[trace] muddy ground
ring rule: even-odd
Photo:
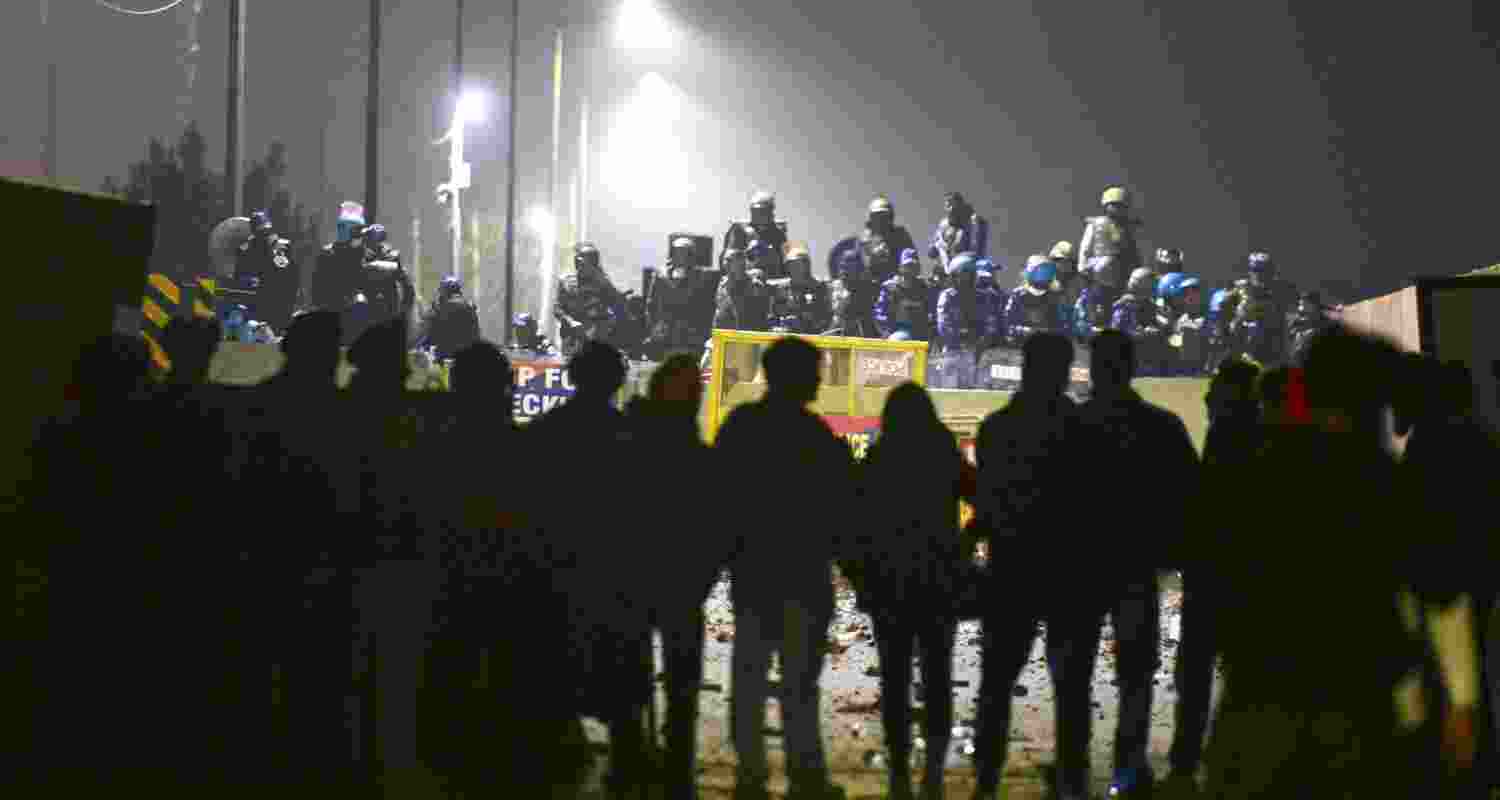
[[[883,738],[879,715],[879,661],[868,616],[855,611],[853,593],[836,581],[838,606],[830,632],[830,651],[823,674],[822,729],[834,778],[849,790],[851,797],[878,796],[885,791]],[[719,582],[705,605],[708,630],[700,723],[700,749],[705,797],[726,796],[733,782],[734,752],[729,742],[728,711],[734,631],[727,581]],[[1051,763],[1055,732],[1052,692],[1045,665],[1043,632],[1034,645],[1032,656],[1015,689],[1007,782],[1016,797],[1040,796],[1037,766]],[[1150,754],[1158,777],[1167,775],[1166,754],[1171,742],[1176,694],[1172,676],[1180,627],[1181,584],[1173,576],[1164,580],[1160,667],[1156,676]],[[1101,791],[1107,786],[1118,701],[1114,678],[1114,642],[1106,622],[1094,683],[1095,719],[1092,746],[1092,778]],[[979,685],[979,626],[975,621],[961,624],[954,654],[955,725],[971,736]],[[972,765],[964,751],[967,737],[955,738],[949,756],[948,783],[955,796],[966,796],[972,784]],[[780,738],[769,738],[773,767],[779,771]],[[776,702],[768,703],[768,728],[780,729]],[[605,739],[602,729],[590,723],[590,738]],[[665,711],[665,694],[658,692],[658,720]],[[779,775],[772,789],[785,790]],[[1222,687],[1216,680],[1215,698]]]

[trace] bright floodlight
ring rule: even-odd
[[[527,215],[527,223],[534,233],[545,239],[550,239],[554,231],[554,222],[552,214],[545,207],[535,206],[530,209]]]
[[[658,11],[650,0],[626,0],[621,12],[619,28],[619,42],[626,47],[648,49],[664,49],[672,45],[672,33],[666,20]]]
[[[473,123],[483,120],[485,111],[485,97],[482,91],[474,89],[464,90],[459,100],[455,115],[458,122]]]

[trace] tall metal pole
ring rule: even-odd
[[[463,248],[463,231],[461,207],[461,190],[455,177],[459,174],[463,160],[463,121],[459,112],[462,100],[464,73],[464,0],[456,0],[455,54],[452,79],[452,92],[454,107],[451,151],[450,160],[450,178],[453,182],[451,193],[451,209],[450,274],[463,279],[476,303],[480,300],[481,288],[476,281],[470,281],[465,273],[462,256]]]
[[[243,85],[245,77],[244,39],[246,15],[245,0],[230,0],[230,18],[229,41],[225,178],[228,185],[229,215],[238,215],[243,211],[243,183],[241,176],[243,137]]]
[[[590,105],[586,94],[580,100],[579,172],[579,191],[578,236],[580,240],[587,240],[589,228],[590,151],[589,139]]]
[[[561,112],[564,28],[558,25],[555,34],[553,68],[552,149],[549,179],[549,210],[551,214],[551,229],[547,250],[543,257],[540,291],[540,329],[550,335],[552,292],[560,259],[561,210],[559,200]]]
[[[518,96],[519,0],[512,0],[512,30],[509,62],[508,169],[506,244],[507,251],[506,258],[505,315],[501,326],[506,344],[510,344],[514,335],[510,322],[514,314],[515,236],[516,152],[516,120]]]
[[[49,56],[47,71],[46,100],[47,104],[46,117],[46,131],[42,151],[42,164],[44,175],[49,182],[55,184],[57,180],[57,99],[58,69],[56,56],[57,48],[51,36],[49,13],[49,0],[41,0],[40,9],[45,41]]]
[[[370,17],[368,78],[365,143],[365,199],[364,204],[367,223],[374,223],[379,220],[378,213],[379,178],[378,167],[380,90],[381,6],[380,0],[370,0]]]

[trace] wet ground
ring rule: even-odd
[[[844,588],[838,592],[838,609],[830,631],[830,652],[823,675],[822,730],[834,779],[848,789],[851,797],[880,796],[885,792],[883,735],[879,717],[879,662],[869,618],[855,610],[853,593]],[[708,632],[700,724],[700,749],[705,797],[726,796],[733,782],[734,752],[729,742],[728,709],[734,629],[727,582],[718,583],[706,604]],[[1013,797],[1042,796],[1037,767],[1051,762],[1055,736],[1052,691],[1044,660],[1044,639],[1040,635],[1015,689],[1007,782]],[[952,797],[966,797],[972,787],[972,767],[964,749],[972,733],[979,683],[979,626],[975,621],[961,624],[954,654],[955,725],[963,735],[955,738],[949,753],[948,783]],[[1179,634],[1181,594],[1178,580],[1164,580],[1160,667],[1157,674],[1150,747],[1151,760],[1158,776],[1167,775],[1166,754],[1171,742],[1176,695],[1172,677]],[[1107,786],[1119,693],[1114,685],[1114,641],[1106,622],[1094,682],[1095,719],[1092,746],[1092,777],[1101,792]],[[766,727],[776,730],[780,727],[776,702],[769,702]],[[773,768],[779,770],[780,738],[769,737]],[[590,737],[604,741],[603,730],[590,724]],[[658,692],[658,720],[665,711],[665,696]],[[1216,680],[1215,699],[1222,688]],[[785,789],[779,781],[772,790]]]

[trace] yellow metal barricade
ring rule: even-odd
[[[869,444],[871,431],[877,427],[886,396],[895,386],[908,382],[925,385],[928,343],[845,337],[799,336],[823,353],[823,381],[812,409],[829,423],[836,433],[849,439],[857,454]],[[705,436],[712,442],[717,430],[735,406],[760,399],[766,390],[760,363],[764,349],[788,334],[713,330],[710,376],[706,400]]]

